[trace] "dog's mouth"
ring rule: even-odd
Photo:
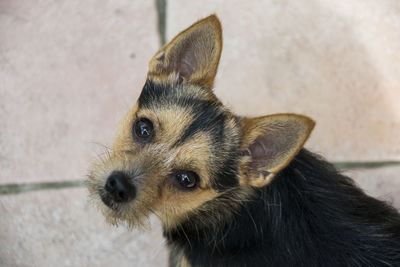
[[[114,199],[112,195],[107,192],[103,189],[97,189],[97,204],[104,216],[105,216],[106,222],[112,225],[117,225],[121,223],[126,223],[130,227],[137,227],[145,229],[148,229],[148,220],[149,210],[145,208],[139,203],[134,201],[126,202],[119,202],[118,200]]]
[[[103,190],[99,190],[99,195],[102,202],[105,206],[112,210],[117,212],[122,210],[121,209],[129,203],[122,203],[118,201],[117,201],[109,194]]]
[[[114,202],[110,196],[105,192],[102,190],[100,190],[99,193],[101,199],[104,204],[108,207],[113,210],[117,210],[118,208],[118,204]]]

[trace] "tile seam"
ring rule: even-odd
[[[158,35],[159,33],[161,47],[165,45],[166,41],[166,10],[167,0],[155,0],[156,2],[157,13],[158,23]]]

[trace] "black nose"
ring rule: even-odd
[[[117,171],[119,172],[113,172],[108,178],[105,185],[105,189],[109,194],[114,201],[119,203],[131,201],[134,198],[136,194],[136,190],[134,185],[130,183],[130,177],[126,174],[123,172]]]

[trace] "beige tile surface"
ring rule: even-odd
[[[307,146],[313,150],[321,153],[331,160],[367,160],[400,159],[400,52],[400,2],[395,0],[355,0],[341,1],[319,0],[280,1],[270,0],[261,1],[221,0],[191,1],[177,0],[167,2],[167,35],[169,39],[199,18],[215,13],[220,17],[224,30],[224,47],[216,87],[216,93],[239,114],[258,115],[285,112],[295,112],[309,115],[317,121],[317,125]]]
[[[152,230],[147,232],[132,231],[122,226],[117,228],[106,224],[101,214],[88,203],[86,189],[76,189],[35,192],[16,195],[6,195],[0,196],[0,266],[83,266],[167,266],[167,256],[160,226],[157,220],[152,219]]]
[[[84,178],[91,156],[103,149],[96,143],[107,144],[111,142],[116,124],[120,118],[136,100],[144,83],[149,59],[159,47],[156,12],[154,1],[141,0],[137,1],[120,0],[112,1],[81,0],[59,1],[22,1],[2,0],[0,4],[0,176],[0,184],[9,183],[80,179]]]

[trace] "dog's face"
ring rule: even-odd
[[[250,187],[258,187],[267,185],[276,173],[288,164],[302,146],[312,130],[314,123],[306,117],[292,114],[282,114],[250,119],[236,116],[221,104],[212,91],[213,84],[222,48],[221,26],[216,16],[211,16],[196,23],[180,34],[154,56],[150,63],[147,81],[137,102],[121,121],[116,136],[112,149],[107,157],[94,163],[89,175],[88,187],[91,197],[98,205],[109,222],[114,223],[125,221],[132,225],[141,225],[150,213],[155,213],[161,220],[165,228],[173,228],[199,210],[212,212],[212,208],[231,208],[219,206],[221,198],[229,192],[240,199],[232,199],[232,203],[247,198],[251,193]]]

